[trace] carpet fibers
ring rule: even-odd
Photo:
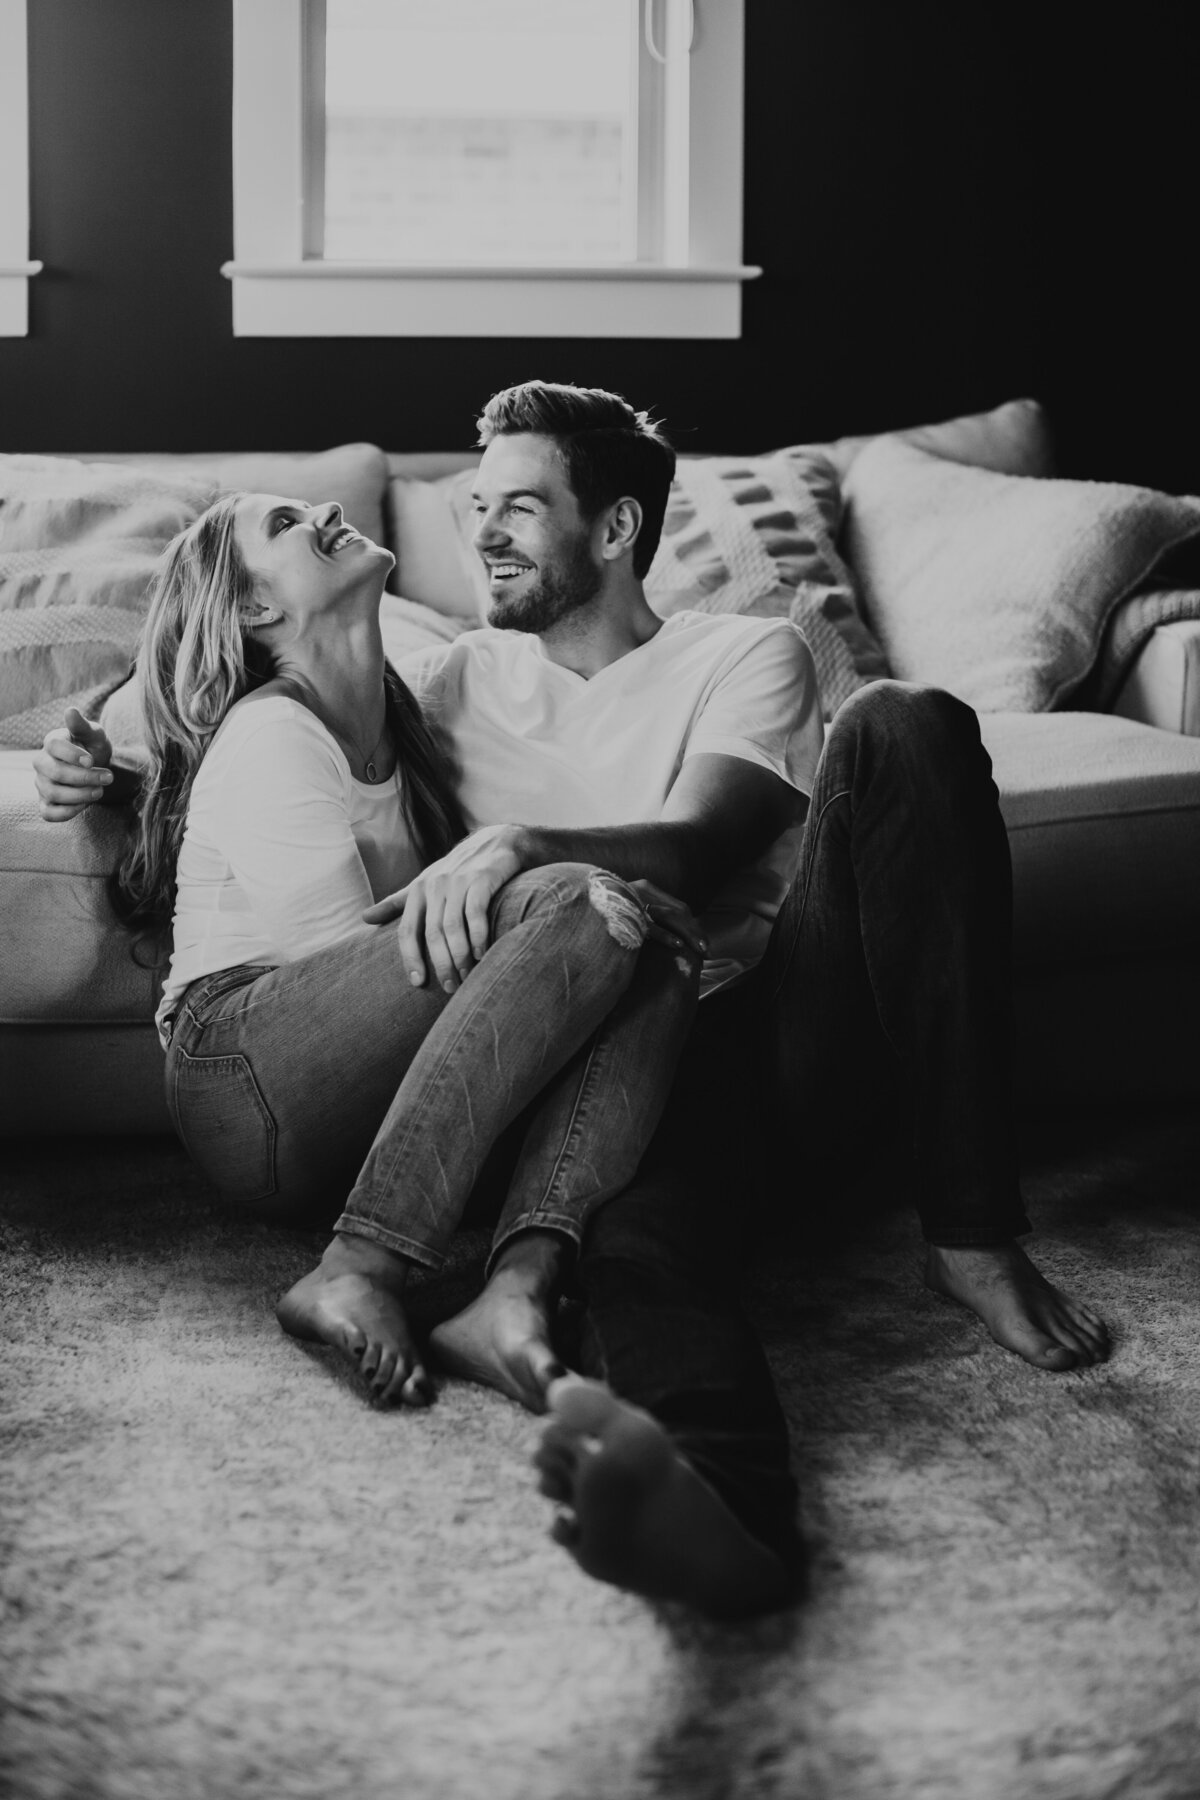
[[[972,1319],[922,1289],[913,1219],[852,1206],[819,1241],[775,1244],[752,1272],[750,1291],[791,1418],[813,1564],[808,1597],[796,1611],[746,1627],[718,1628],[588,1582],[546,1537],[549,1513],[529,1473],[537,1423],[501,1397],[450,1382],[428,1414],[373,1410],[332,1357],[285,1340],[272,1318],[275,1298],[310,1262],[320,1240],[230,1221],[214,1209],[177,1147],[159,1139],[1,1145],[0,1793],[24,1800],[648,1800],[766,1796],[810,1800],[1185,1800],[1200,1793],[1200,1204],[1195,1126],[1160,1115],[1059,1121],[1026,1135],[1025,1184],[1044,1270],[1100,1305],[1115,1331],[1112,1362],[1078,1376],[1042,1376],[991,1344]],[[482,1239],[466,1235],[448,1272],[418,1290],[424,1322],[456,1309],[478,1280]]]

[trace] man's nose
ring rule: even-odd
[[[505,536],[496,517],[488,511],[478,516],[474,529],[472,540],[475,548],[481,551],[489,547],[495,547],[505,541]]]

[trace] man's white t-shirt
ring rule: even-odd
[[[587,679],[551,661],[536,636],[509,630],[482,629],[406,658],[398,666],[430,722],[443,735],[456,766],[459,796],[470,828],[509,822],[564,830],[655,822],[686,759],[702,753],[728,754],[770,770],[801,793],[810,795],[824,730],[816,676],[808,644],[788,621],[684,612],[669,617],[652,639]],[[794,867],[802,826],[787,830],[756,863],[738,871],[713,899],[701,918],[711,946],[702,984],[705,993],[732,980],[760,960]]]

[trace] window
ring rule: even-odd
[[[28,278],[40,271],[42,264],[29,260],[28,87],[26,32],[26,0],[0,0],[0,336],[26,336],[28,331]]]
[[[237,335],[623,336],[734,337],[740,333],[741,282],[760,273],[741,263],[742,0],[234,0],[234,140],[235,258],[229,265]]]

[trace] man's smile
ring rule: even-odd
[[[522,562],[509,558],[498,558],[487,562],[489,580],[493,582],[506,582],[532,571],[536,566],[531,563]]]

